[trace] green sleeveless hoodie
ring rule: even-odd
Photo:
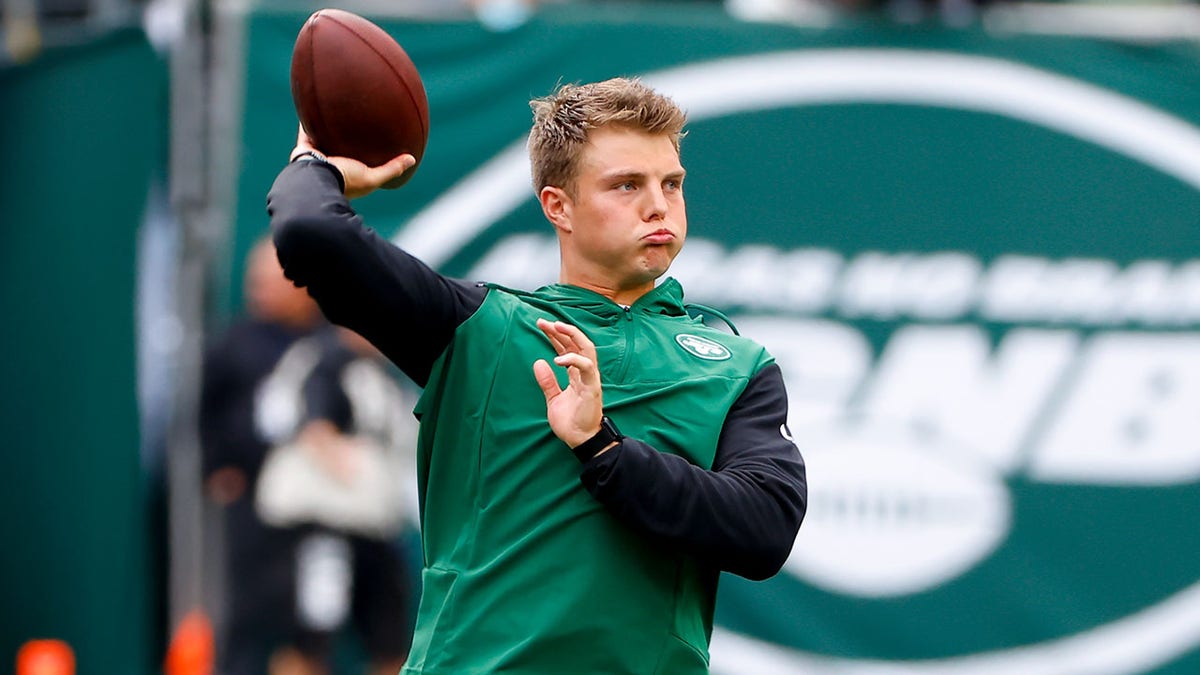
[[[422,418],[418,463],[424,562],[423,587],[413,644],[404,674],[471,675],[490,673],[683,675],[706,672],[718,573],[615,520],[579,481],[580,463],[548,426],[544,397],[531,371],[536,358],[554,359],[555,352],[534,322],[539,318],[568,322],[582,329],[597,346],[606,412],[624,434],[710,469],[725,416],[750,379],[773,360],[759,344],[706,327],[685,312],[681,286],[670,278],[626,309],[593,291],[557,284],[528,294],[492,286],[480,308],[460,326],[434,367],[416,411]],[[563,387],[567,376],[557,368]]]

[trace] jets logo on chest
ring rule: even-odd
[[[712,340],[691,334],[680,334],[675,336],[675,340],[679,346],[692,355],[705,360],[716,361],[722,361],[731,358],[732,354],[726,347]]]

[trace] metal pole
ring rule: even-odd
[[[190,610],[213,608],[207,570],[214,566],[206,554],[206,539],[210,537],[201,473],[201,459],[197,420],[204,342],[205,312],[212,246],[211,205],[208,177],[209,135],[209,36],[204,21],[204,0],[159,0],[165,12],[178,12],[179,30],[169,44],[170,104],[170,157],[169,162],[170,204],[181,226],[175,304],[176,318],[183,334],[174,357],[176,381],[167,458],[169,529],[168,610],[172,630]]]

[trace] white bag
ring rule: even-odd
[[[323,467],[311,451],[296,443],[277,446],[269,452],[260,474],[256,492],[256,510],[265,523],[282,527],[310,523],[321,524],[337,530],[353,532],[377,538],[386,538],[398,532],[404,519],[406,496],[398,485],[403,476],[402,470],[392,465],[382,449],[363,440],[352,480],[347,482],[334,477]]]

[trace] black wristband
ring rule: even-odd
[[[307,150],[296,154],[290,158],[290,162],[295,162],[301,160],[311,161],[313,160],[328,164],[328,158],[322,153],[316,150]]]
[[[593,458],[600,452],[613,443],[621,441],[624,437],[609,417],[605,415],[601,418],[600,430],[592,437],[571,450],[581,462],[586,462]]]
[[[307,150],[297,153],[291,157],[289,163],[305,162],[306,163],[316,163],[324,166],[330,169],[336,177],[339,185],[339,189],[344,192],[345,188],[345,180],[344,176],[339,168],[331,162],[329,162],[327,156],[316,150]]]

